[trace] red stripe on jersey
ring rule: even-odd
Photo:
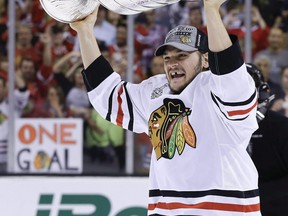
[[[149,204],[148,206],[148,210],[155,210],[156,208],[160,209],[173,210],[182,208],[183,209],[187,209],[189,208],[193,209],[218,210],[222,211],[241,212],[255,212],[260,211],[260,203],[248,205],[233,204],[223,203],[208,202],[204,202],[196,204],[187,204],[174,202],[170,203],[158,202],[160,203],[153,204]]]
[[[117,125],[122,127],[123,125],[123,121],[124,113],[122,107],[122,100],[121,96],[123,93],[123,86],[122,84],[118,92],[118,98],[117,96],[118,105],[118,109],[116,121]]]
[[[229,111],[228,114],[229,116],[242,115],[249,113],[256,105],[257,107],[257,102],[258,104],[257,100],[251,107],[245,110],[241,110]]]

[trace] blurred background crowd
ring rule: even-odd
[[[78,40],[75,32],[66,24],[57,21],[48,16],[41,6],[40,1],[30,0],[16,0],[16,28],[15,66],[15,113],[17,117],[26,118],[82,118],[84,122],[83,128],[84,134],[83,140],[84,146],[84,172],[101,174],[114,173],[123,173],[125,169],[125,131],[101,118],[95,110],[90,105],[81,74],[83,67],[80,56]],[[270,86],[275,98],[271,104],[270,109],[288,117],[288,0],[253,0],[253,6],[251,11],[252,23],[252,54],[253,62],[263,73],[265,80]],[[134,35],[134,49],[133,82],[138,83],[147,78],[156,74],[164,73],[162,57],[153,57],[154,49],[163,42],[168,31],[177,25],[182,24],[192,25],[206,32],[205,19],[202,15],[202,2],[181,1],[171,5],[142,13],[135,16]],[[123,80],[127,79],[127,69],[128,65],[127,52],[129,48],[127,44],[127,17],[108,10],[101,6],[98,14],[98,18],[95,24],[94,31],[103,54],[112,64],[114,70],[120,74]],[[0,0],[0,142],[0,163],[5,164],[7,157],[7,121],[9,109],[7,108],[8,86],[8,0]],[[236,0],[231,0],[223,7],[221,12],[223,20],[229,33],[238,35],[245,58],[245,27],[244,23],[245,13],[244,1]],[[150,155],[152,148],[148,136],[144,134],[135,135],[134,159],[135,163],[134,174],[148,174]]]

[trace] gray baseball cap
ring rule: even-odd
[[[199,50],[201,52],[208,52],[209,48],[208,47],[208,39],[207,35],[195,27],[186,25],[179,25],[168,32],[167,36],[166,36],[164,44],[158,47],[155,52],[155,56],[162,56],[167,46],[172,46],[180,50],[190,52]]]

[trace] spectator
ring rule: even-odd
[[[284,46],[284,35],[283,31],[279,28],[271,28],[268,37],[268,47],[265,49],[256,53],[255,58],[260,55],[267,55],[271,62],[271,66],[270,79],[274,82],[280,84],[281,84],[281,78],[280,74],[281,68],[287,64],[288,55],[288,51]]]
[[[149,68],[148,66],[147,75],[146,73],[147,78],[148,78],[155,75],[160,74],[165,74],[163,67],[164,61],[163,63],[163,58],[159,56],[154,56],[151,61]]]
[[[263,17],[268,26],[273,26],[276,18],[277,17],[281,14],[281,8],[283,8],[283,0],[253,0],[253,4],[255,4],[259,9],[261,13],[262,15],[263,13]]]
[[[22,13],[20,17],[21,19],[21,23],[27,25],[31,27],[33,26],[32,19],[32,15],[31,11],[32,13],[33,1],[31,0],[16,0],[16,4],[18,5],[21,10]]]
[[[88,98],[86,89],[84,83],[83,78],[81,73],[83,69],[83,65],[81,63],[75,70],[74,74],[70,76],[72,76],[72,80],[73,86],[68,93],[66,99],[66,104],[70,109],[75,117],[80,117],[84,119],[85,120],[90,107],[91,106]],[[86,90],[86,95],[85,93]]]
[[[284,93],[283,97],[276,100],[271,108],[274,111],[278,112],[287,117],[288,117],[288,66],[284,66],[281,72],[282,83],[282,87],[285,94]]]
[[[125,171],[125,163],[126,157],[124,141],[124,134],[125,136],[124,129],[111,123],[100,116],[95,110],[91,109],[91,115],[88,121],[88,126],[85,131],[86,141],[86,145],[89,156],[92,162],[97,161],[101,163],[99,164],[106,163],[112,163],[115,161],[114,158],[116,155],[117,161],[118,171],[123,172]]]
[[[0,74],[0,132],[1,130],[0,137],[0,173],[5,172],[6,172],[7,158],[8,137],[9,133],[9,121],[8,121],[10,109],[8,99],[8,94],[7,72],[6,74],[2,71]],[[23,79],[22,74],[18,71],[15,75],[15,79],[16,87],[14,91],[14,102],[15,110],[14,114],[16,118],[20,117],[21,114],[24,108],[27,104],[29,97],[29,92],[27,89],[26,83]]]
[[[201,30],[202,31],[206,33],[207,33],[206,24],[205,26],[202,14],[202,7],[198,6],[196,7],[191,7],[189,13],[189,18],[186,23],[188,25],[194,26]]]
[[[117,69],[117,73],[120,75],[123,80],[127,80],[127,73],[128,67],[127,69],[128,64],[127,59],[127,52],[126,54],[124,53],[114,52],[110,58],[112,65]],[[138,77],[133,77],[133,79],[136,83],[137,82],[141,81],[141,78],[137,76]]]
[[[62,57],[57,61],[54,63],[52,68],[54,75],[55,80],[56,80],[61,87],[66,97],[69,92],[74,85],[74,84],[71,79],[75,72],[78,67],[81,66],[81,62],[79,59],[80,53],[77,51],[71,51]]]
[[[128,67],[127,69],[128,59],[127,34],[127,27],[126,22],[119,22],[117,26],[116,43],[108,47],[109,56],[112,62],[113,66],[118,67],[116,68],[120,70],[118,71],[117,71],[121,76],[123,80],[127,80],[127,73]],[[139,58],[139,53],[135,52],[134,55],[134,67],[133,82],[138,83],[144,79],[144,75],[143,68],[140,63]]]
[[[123,173],[125,172],[126,158],[126,148],[124,140],[125,140],[124,135],[125,135],[125,131],[120,127],[109,122],[110,124],[109,123],[108,133],[110,142],[114,150],[115,155],[117,159],[118,166],[118,170]]]
[[[66,107],[71,111],[71,117],[81,118],[83,121],[83,131],[85,131],[87,124],[88,119],[90,116],[90,104],[87,93],[81,73],[83,69],[82,60],[78,57],[80,57],[80,53],[76,51],[71,51],[57,61],[53,66],[54,78],[59,86],[60,86],[64,94]],[[83,136],[83,140],[85,144],[85,136]],[[70,66],[69,70],[66,69]]]
[[[107,21],[113,25],[113,26],[117,26],[119,24],[117,23],[124,22],[126,21],[126,16],[124,15],[122,15],[118,13],[116,13],[110,10],[108,10],[107,13]]]
[[[7,12],[7,1],[3,0],[0,0],[0,53],[4,54],[5,56],[7,53],[7,46],[6,48],[7,40],[7,33],[8,35],[7,28],[8,17]]]
[[[285,48],[288,48],[288,17],[288,0],[284,0],[283,5],[283,7],[281,9],[281,14],[275,19],[274,23],[274,27],[282,29],[285,35]]]
[[[39,111],[39,115],[36,117],[51,118],[64,118],[71,117],[73,116],[71,111],[65,104],[65,99],[64,94],[62,90],[59,86],[50,86],[48,89],[48,91],[47,98],[43,104],[45,106],[41,107],[41,111]]]
[[[254,57],[256,53],[268,47],[267,35],[269,34],[270,28],[266,23],[263,18],[258,8],[254,4],[251,9],[251,20],[252,52],[252,57]],[[232,34],[236,34],[241,40],[240,40],[243,52],[243,56],[245,56],[244,50],[245,46],[245,39],[246,29],[244,25],[244,18],[245,14],[242,7],[240,8],[234,9],[230,11],[226,17],[228,32]],[[239,26],[237,27],[230,26],[229,22],[233,22],[233,20],[238,22],[239,20]]]
[[[199,3],[197,2],[180,1],[176,3],[169,6],[169,12],[168,12],[170,24],[171,25],[170,27],[172,28],[178,25],[185,24],[189,18],[189,8],[193,6],[199,6]]]
[[[38,48],[44,52],[43,59],[43,64],[48,67],[52,67],[53,64],[59,59],[65,55],[69,52],[74,48],[70,45],[70,43],[65,40],[65,26],[57,23],[53,23],[55,24],[48,25],[46,28],[45,32],[40,41],[39,47]]]
[[[95,36],[97,36],[97,39],[104,42],[108,46],[114,43],[115,43],[116,37],[116,27],[112,24],[108,22],[107,17],[107,9],[102,6],[100,6],[98,16],[98,18],[95,24],[94,31]]]
[[[16,30],[16,46],[15,55],[16,67],[18,67],[20,62],[23,57],[27,58],[28,57],[32,59],[34,63],[37,68],[42,64],[42,55],[41,53],[33,43],[33,33],[31,27],[26,25],[20,25]]]
[[[244,16],[242,12],[243,8],[243,4],[239,4],[234,1],[229,1],[231,2],[228,2],[226,7],[226,11],[223,17],[223,21],[225,25],[225,26],[228,30],[231,29],[238,29],[242,27],[244,19],[243,21]]]
[[[6,55],[1,55],[1,52],[0,54],[0,74],[7,76],[8,66],[8,59]]]
[[[263,121],[259,123],[259,128],[252,136],[251,143],[253,144],[251,156],[255,164],[259,174],[259,183],[260,203],[262,216],[280,216],[287,215],[288,211],[288,188],[287,184],[288,180],[288,142],[287,144],[288,136],[288,119],[271,110],[268,110]]]
[[[148,175],[149,173],[150,163],[152,151],[152,145],[150,139],[148,135],[144,133],[140,133],[135,135],[135,151],[134,155],[135,173],[138,174],[144,174]]]
[[[34,61],[30,58],[26,58],[24,56],[20,62],[19,69],[18,69],[20,74],[21,73],[25,82],[30,93],[30,96],[28,105],[24,111],[23,112],[23,116],[26,117],[39,117],[39,113],[41,110],[43,106],[44,101],[47,94],[48,88],[51,85],[55,83],[52,77],[48,79],[47,80],[43,79],[43,75],[41,75],[41,71],[36,72],[36,67]]]
[[[94,32],[95,38],[97,35],[97,40],[99,43],[104,42],[105,46],[109,46],[115,44],[116,40],[116,27],[107,20],[107,9],[100,5],[98,16],[94,28]],[[74,50],[79,51],[79,42],[77,39],[74,48]]]
[[[40,97],[45,96],[41,94],[42,85],[40,88],[40,83],[36,81],[38,81],[36,77],[36,67],[34,61],[30,58],[22,58],[20,62],[18,70],[22,74],[23,78],[26,83],[31,96],[37,100]]]
[[[52,69],[54,63],[64,56],[72,49],[66,41],[64,37],[65,30],[64,29],[65,25],[60,25],[56,23],[48,24],[45,30],[45,33],[40,35],[40,40],[37,45],[37,49],[41,50],[42,56],[42,60],[41,65],[37,68],[36,78],[37,84],[40,84],[42,88],[41,95],[42,97],[46,97],[47,92],[47,88],[56,83]],[[67,69],[72,65],[66,65]]]
[[[88,120],[88,125],[85,131],[85,137],[87,150],[89,154],[90,159],[92,162],[97,161],[101,163],[109,163],[113,162],[114,153],[113,148],[110,141],[109,134],[109,128],[111,124],[111,123],[106,120],[99,115],[95,110],[91,109],[91,114],[89,119]]]
[[[267,56],[263,55],[258,55],[257,58],[255,58],[253,62],[254,62],[255,66],[260,70],[264,80],[269,86],[271,95],[275,95],[275,99],[282,98],[284,94],[282,87],[278,84],[272,81],[270,78],[271,63],[269,58]],[[270,107],[273,104],[274,100],[270,103]]]
[[[287,33],[288,29],[288,0],[284,0],[283,2],[283,6],[280,8],[281,12],[279,15],[279,16],[276,17],[274,21],[274,25],[272,26],[277,27],[278,27],[282,29],[283,31]]]
[[[156,11],[154,10],[149,10],[151,11],[146,11],[141,14],[143,20],[138,22],[136,19],[135,34],[135,51],[137,52],[138,56],[141,60],[140,64],[144,67],[145,67],[150,64],[149,63],[153,57],[154,53],[154,51],[161,43],[165,38],[166,35],[168,31],[168,27],[156,23]]]
[[[108,46],[108,50],[111,57],[113,53],[116,52],[120,53],[122,56],[126,56],[127,59],[127,26],[126,22],[119,22],[116,27],[116,39],[115,43]]]
[[[172,5],[175,5],[173,4],[169,4],[164,7],[159,7],[154,9],[155,11],[155,22],[159,24],[160,25],[164,26],[169,29],[171,28],[171,25],[169,17],[167,20],[167,16],[169,13]]]
[[[21,20],[23,25],[24,24],[30,26],[34,34],[35,33],[39,33],[44,31],[45,26],[46,22],[45,17],[45,12],[42,8],[40,1],[35,1],[31,0],[19,1],[20,0],[16,1],[19,2],[19,7],[20,5],[23,14]]]

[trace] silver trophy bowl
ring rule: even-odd
[[[124,15],[130,15],[137,14],[141,13],[145,11],[154,9],[181,1],[179,0],[40,0],[41,5],[47,14],[56,20],[60,22],[66,23],[70,23],[84,18],[93,12],[97,6],[97,5],[101,4],[103,6],[107,9],[116,13]]]
[[[40,2],[43,8],[47,14],[59,22],[68,23],[83,19],[84,18],[88,15],[92,13],[99,4],[99,0],[40,0]]]

